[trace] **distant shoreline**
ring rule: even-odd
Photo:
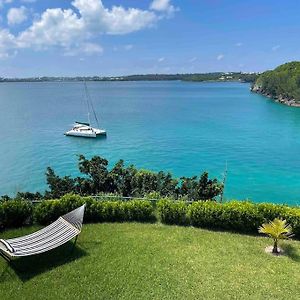
[[[200,82],[247,82],[251,83],[255,81],[259,74],[257,73],[229,72],[216,72],[212,73],[204,73],[182,74],[154,74],[138,75],[116,76],[79,76],[73,77],[61,76],[53,77],[48,76],[38,77],[16,78],[0,78],[0,83],[11,82],[79,82],[83,81],[100,82],[114,81],[118,82],[135,81],[177,81]]]
[[[14,80],[0,81],[0,85],[2,83],[47,83],[45,82],[54,83],[68,83],[85,82],[83,81],[90,82],[173,82],[178,81],[180,82],[201,83],[244,83],[251,84],[251,82],[236,80],[203,80],[199,81],[181,80],[172,80],[168,79],[162,80],[149,80],[143,79],[145,80],[87,80],[41,80],[37,81],[31,80]]]

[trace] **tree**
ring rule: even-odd
[[[296,102],[300,102],[300,62],[292,62],[281,65],[272,71],[267,71],[261,74],[257,79],[254,85],[260,87],[261,91],[265,94],[271,95],[273,97],[282,97],[291,100],[295,100]]]
[[[110,190],[111,193],[123,194],[123,190],[125,189],[124,184],[125,186],[125,175],[127,170],[126,169],[124,166],[124,162],[123,160],[119,160],[111,170],[108,175],[110,179],[109,182],[111,183]]]
[[[107,192],[109,188],[110,184],[108,181],[108,169],[107,171],[108,162],[106,159],[99,157],[101,156],[97,156],[91,157],[93,158],[89,160],[84,157],[86,156],[80,155],[79,158],[79,168],[80,172],[86,175],[88,175],[90,180],[86,183],[90,182],[90,194],[96,194],[100,192]]]
[[[76,180],[72,178],[69,176],[59,177],[59,176],[55,174],[54,170],[52,168],[48,167],[46,173],[46,177],[47,183],[50,188],[50,191],[46,191],[45,194],[45,198],[59,198],[64,195],[68,193],[75,192],[77,191],[76,184]]]
[[[200,198],[198,198],[197,187],[197,176],[192,176],[194,177],[181,177],[180,180],[181,180],[180,184],[179,193],[181,197],[187,196],[189,200],[200,200]]]
[[[216,179],[209,179],[208,173],[206,172],[200,175],[199,181],[197,176],[189,177],[181,177],[181,184],[179,190],[179,192],[182,197],[187,196],[189,200],[211,200],[222,193],[223,189],[223,184]]]
[[[261,224],[263,225],[258,228],[259,233],[263,233],[266,234],[272,238],[274,242],[273,249],[272,251],[275,255],[279,253],[278,246],[278,241],[281,239],[287,239],[293,236],[292,231],[292,227],[286,223],[286,220],[283,220],[276,218],[268,223]]]
[[[207,172],[204,172],[200,177],[197,188],[198,199],[205,200],[213,199],[214,198],[222,193],[223,189],[224,188],[222,183],[218,182],[217,179],[209,179],[208,174]]]
[[[42,194],[38,192],[34,193],[28,192],[18,192],[15,197],[15,199],[29,200],[32,201],[36,200],[40,200],[44,197],[43,196]]]
[[[71,192],[83,195],[95,195],[99,193],[115,193],[126,197],[131,196],[143,197],[149,193],[156,192],[163,197],[169,196],[174,198],[185,197],[191,200],[210,200],[221,194],[224,185],[216,179],[210,179],[206,171],[199,178],[196,176],[190,177],[182,177],[179,182],[171,173],[159,172],[154,172],[137,168],[132,165],[126,167],[123,160],[119,160],[109,171],[108,166],[108,160],[99,156],[95,156],[88,160],[84,155],[79,155],[79,170],[84,176],[73,178],[69,176],[59,177],[52,168],[48,167],[46,173],[47,181],[50,191],[46,191],[45,196],[46,199],[57,198]],[[24,193],[20,197],[25,198],[34,197],[38,196]]]

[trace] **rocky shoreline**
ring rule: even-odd
[[[300,107],[300,103],[296,101],[296,100],[292,98],[288,98],[281,95],[277,96],[274,96],[269,93],[263,89],[259,86],[255,84],[250,88],[251,92],[252,92],[260,94],[273,100],[276,102],[286,105],[294,107]]]

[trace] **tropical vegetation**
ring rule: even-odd
[[[75,194],[68,194],[58,199],[46,200],[42,200],[38,203],[33,203],[27,200],[4,200],[0,201],[0,228],[5,229],[5,228],[16,227],[35,224],[44,225],[51,223],[60,216],[86,202],[85,222],[91,223],[102,222],[154,222],[158,221],[164,224],[191,226],[212,229],[231,231],[242,233],[257,233],[257,228],[262,224],[278,218],[282,218],[286,220],[293,229],[296,238],[300,239],[300,208],[266,203],[254,203],[243,201],[232,201],[221,203],[214,201],[196,201],[190,202],[166,198],[162,198],[157,201],[145,198],[142,200],[128,200],[124,201],[120,196],[114,196],[100,195],[96,197],[87,196],[83,197]],[[281,232],[280,238],[285,233]]]
[[[276,99],[281,99],[292,100],[296,102],[300,102],[300,62],[294,61],[295,62],[286,63],[276,68],[272,71],[267,71],[261,74],[256,80],[252,88],[252,90],[269,96]]]
[[[142,169],[137,169],[134,165],[125,166],[124,161],[120,159],[110,170],[108,160],[99,156],[95,156],[89,159],[80,154],[78,167],[80,172],[83,176],[74,178],[69,176],[59,177],[51,167],[47,167],[46,178],[49,189],[43,194],[39,193],[19,192],[15,198],[31,200],[59,198],[68,193],[74,193],[85,196],[88,195],[96,195],[100,193],[111,193],[127,197],[143,197],[148,194],[153,192],[162,197],[170,196],[176,199],[197,200],[205,200],[214,199],[222,194],[223,190],[223,183],[219,181],[215,178],[211,179],[206,171],[199,176],[174,178],[171,173],[162,171],[158,172],[153,172]],[[2,196],[3,200],[11,198],[7,196]]]
[[[278,241],[282,239],[287,239],[291,237],[292,237],[293,233],[292,232],[292,228],[289,224],[288,225],[286,220],[278,219],[280,218],[276,218],[268,223],[261,224],[263,225],[259,227],[259,232],[265,234],[266,234],[272,238],[274,242],[272,253],[277,254],[280,252],[278,248]]]

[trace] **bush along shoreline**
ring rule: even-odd
[[[198,176],[174,178],[171,173],[162,171],[154,172],[142,169],[138,169],[133,165],[125,166],[124,161],[120,160],[111,168],[108,167],[109,163],[106,159],[99,156],[95,156],[88,160],[84,155],[79,155],[78,166],[79,172],[83,175],[80,177],[58,176],[52,168],[48,167],[46,173],[46,179],[49,189],[43,194],[39,193],[21,192],[17,193],[15,198],[20,199],[32,200],[51,199],[57,199],[68,193],[75,193],[84,196],[98,195],[100,193],[108,193],[117,194],[124,197],[144,197],[150,193],[156,193],[163,197],[171,197],[177,199],[181,198],[189,200],[203,199],[204,200],[214,199],[222,195],[224,186],[222,182],[215,178],[209,178],[209,174],[205,172]],[[11,198],[4,194],[0,199],[7,200]]]
[[[54,221],[60,216],[85,203],[86,203],[86,209],[84,223],[111,222],[155,222],[159,221],[164,224],[173,225],[191,226],[204,228],[237,232],[238,233],[252,233],[257,234],[258,227],[262,224],[278,218],[283,218],[290,224],[297,239],[300,239],[300,207],[293,207],[268,203],[255,203],[243,201],[232,201],[223,203],[219,203],[214,201],[198,201],[190,202],[164,198],[154,202],[147,200],[131,200],[125,201],[115,200],[97,200],[92,197],[84,197],[74,194],[67,194],[59,199],[49,200],[44,200],[35,204],[27,200],[4,200],[0,201],[0,228],[3,230],[14,227],[18,227],[35,224],[42,225],[46,225]]]

